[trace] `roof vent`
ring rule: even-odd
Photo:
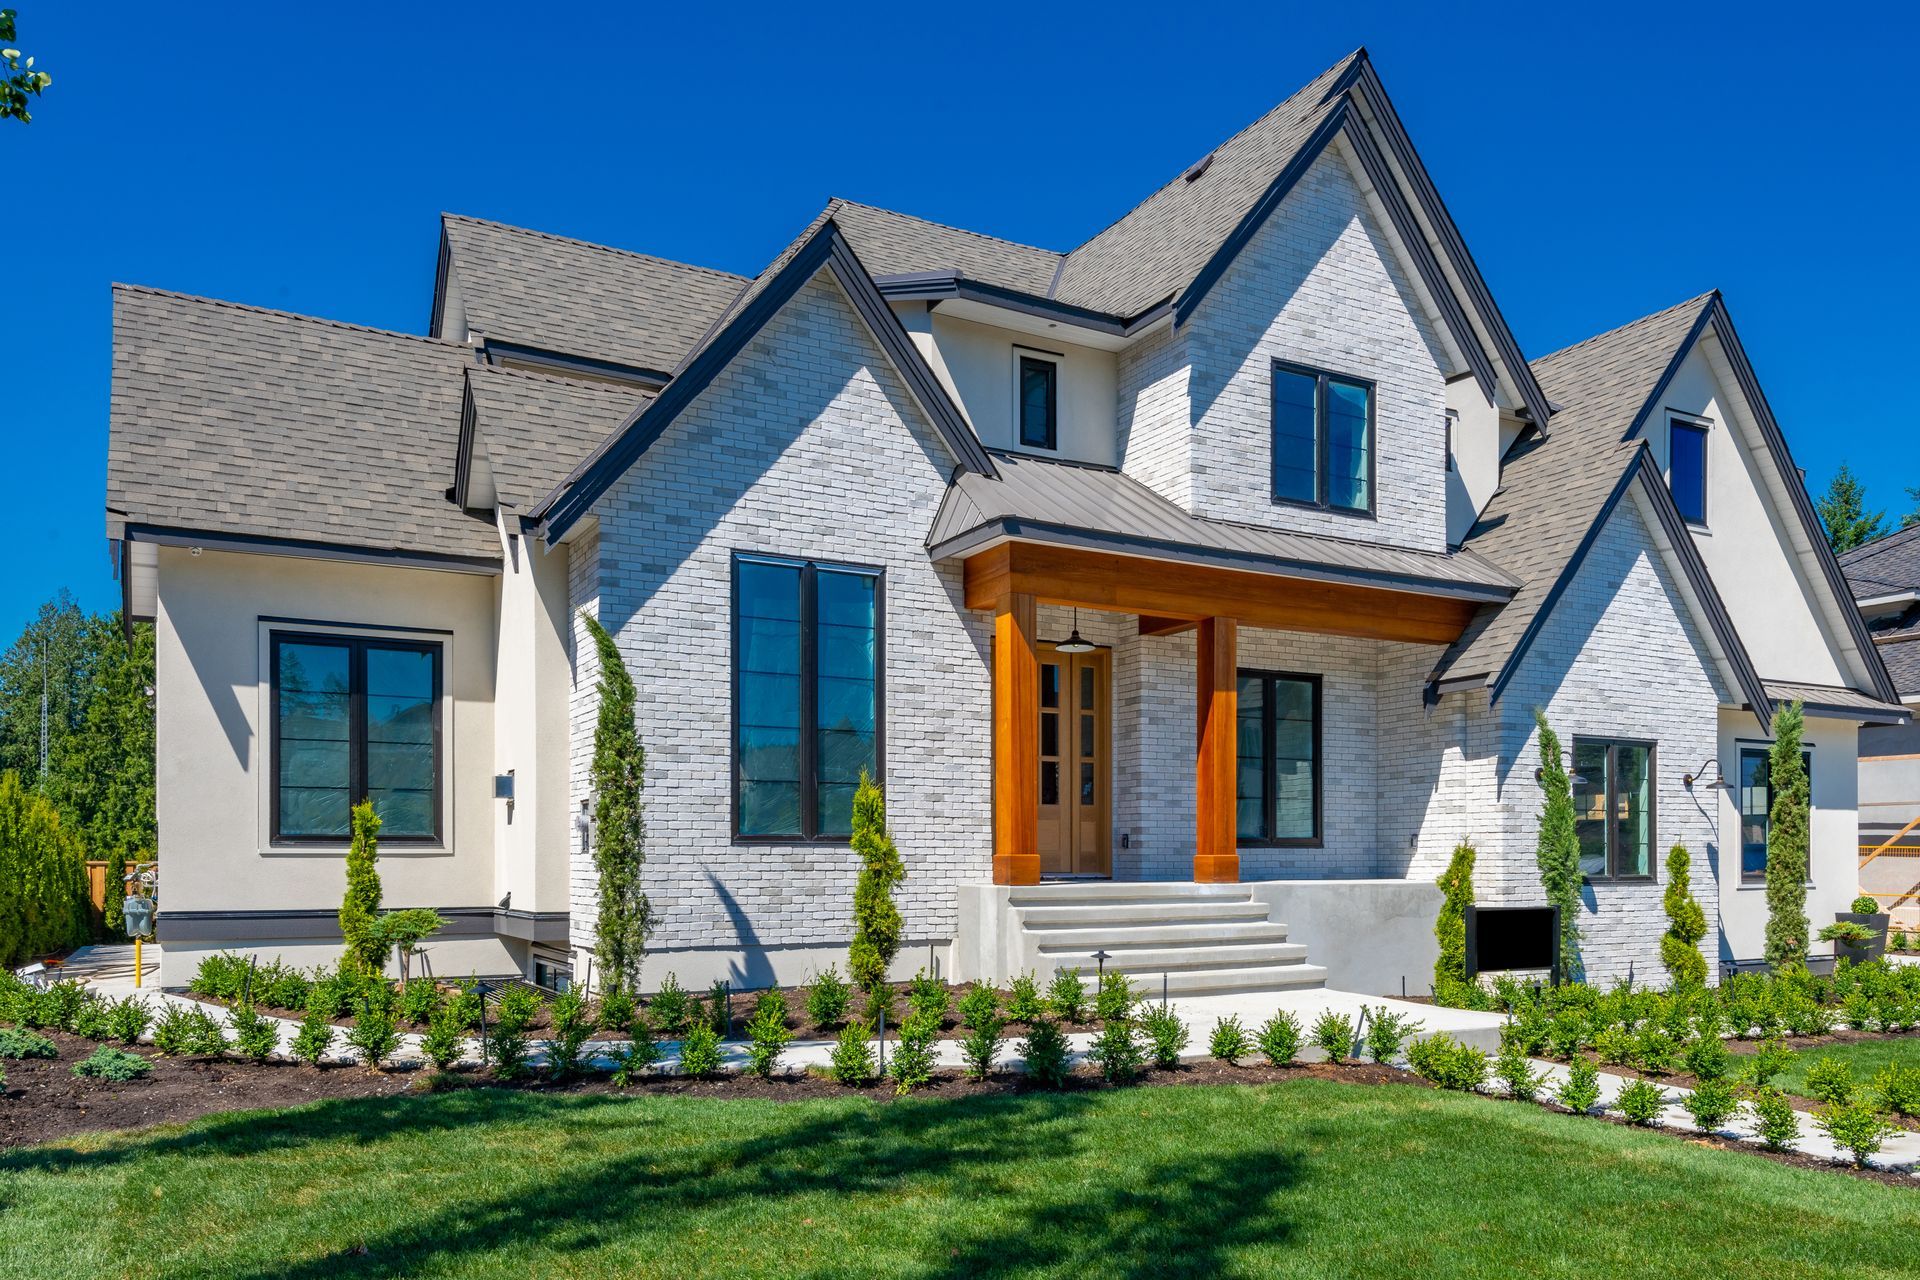
[[[1190,183],[1198,180],[1207,171],[1214,159],[1215,153],[1210,152],[1187,170],[1183,176],[1185,182]]]

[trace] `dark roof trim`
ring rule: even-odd
[[[451,249],[443,217],[440,232],[431,310],[427,336],[440,339],[445,301],[445,293],[451,265]]]
[[[477,438],[477,406],[474,395],[470,370],[462,369],[463,385],[459,434],[456,452],[455,474],[451,494],[453,501],[464,509],[472,509],[469,502],[473,452]]]
[[[968,555],[1002,540],[1016,540],[1258,573],[1270,576],[1337,583],[1416,594],[1491,603],[1503,602],[1512,597],[1512,588],[1440,580],[1206,547],[1164,539],[1139,537],[1012,517],[1000,517],[929,548],[930,557],[938,561]]]
[[[752,299],[698,350],[653,401],[639,407],[530,514],[540,521],[546,541],[557,541],[589,511],[595,501],[640,458],[781,309],[823,266],[832,269],[862,318],[964,468],[991,476],[997,474],[990,458],[940,384],[832,220],[828,219]]]
[[[494,576],[501,572],[501,562],[492,558],[359,547],[253,535],[199,531],[143,525],[128,525],[124,535],[126,540],[164,546],[199,547],[213,550],[272,555]]]
[[[1817,717],[1854,721],[1869,724],[1909,724],[1914,718],[1911,713],[1903,711],[1869,709],[1857,705],[1831,704],[1803,701],[1802,705],[1804,714]]]
[[[1714,301],[1719,296],[1716,290],[1694,321],[1685,338],[1677,347],[1654,387],[1621,438],[1624,443],[1641,437],[1649,419],[1701,335],[1714,318]]]
[[[1333,104],[1325,117],[1209,259],[1194,279],[1174,300],[1175,325],[1183,325],[1266,221],[1345,124],[1351,101],[1343,98]]]
[[[1129,337],[1155,324],[1170,312],[1171,302],[1162,302],[1131,319],[1041,298],[1008,288],[968,279],[955,271],[925,271],[880,277],[874,281],[881,295],[891,301],[960,299],[1000,307],[1116,336]]]
[[[489,363],[498,364],[503,359],[539,365],[564,375],[582,375],[619,380],[649,389],[663,387],[672,375],[662,371],[595,358],[568,354],[490,337],[482,332],[480,336]]]
[[[1448,259],[1485,326],[1536,427],[1543,430],[1552,411],[1550,403],[1523,355],[1462,237],[1416,151],[1373,66],[1364,55],[1355,60],[1355,87],[1370,105],[1391,152],[1413,188],[1416,202],[1435,230]]]

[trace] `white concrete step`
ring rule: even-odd
[[[1028,930],[1132,924],[1149,924],[1206,921],[1222,922],[1237,921],[1259,922],[1267,919],[1268,907],[1251,901],[1214,903],[1176,901],[1063,906],[1040,906],[1015,908],[1018,919]]]
[[[1249,946],[1219,946],[1110,952],[1105,968],[1131,973],[1195,969],[1222,969],[1232,967],[1273,967],[1306,963],[1308,949],[1302,944],[1281,943]]]
[[[1047,906],[1085,903],[1112,904],[1126,902],[1249,902],[1252,891],[1242,884],[1200,884],[1176,882],[1123,882],[1090,880],[1044,882],[1038,885],[1017,887],[1010,890],[1007,903],[1012,907]]]
[[[1171,997],[1242,992],[1271,992],[1324,986],[1327,972],[1323,967],[1304,963],[1259,967],[1238,967],[1127,972],[1135,991],[1150,998],[1157,998],[1164,988]]]
[[[1040,953],[1079,951],[1087,953],[1104,949],[1110,952],[1175,946],[1199,948],[1220,946],[1287,943],[1289,934],[1284,924],[1247,921],[1204,921],[1193,923],[1052,928],[1035,931]]]

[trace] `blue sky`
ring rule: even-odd
[[[1777,25],[1751,6],[1696,6],[1174,5],[495,6],[98,5],[80,0],[7,0],[21,10],[21,46],[55,77],[31,127],[0,126],[8,212],[0,223],[9,329],[0,369],[0,415],[18,533],[0,588],[0,644],[63,585],[90,608],[117,602],[101,525],[111,337],[109,282],[136,282],[414,332],[424,331],[443,208],[747,273],[755,272],[834,194],[1054,249],[1075,245],[1356,45],[1367,47],[1526,353],[1534,357],[1707,289],[1720,287],[1816,494],[1844,459],[1866,478],[1873,501],[1901,513],[1920,478],[1920,415],[1910,391],[1920,333],[1920,259],[1912,210],[1920,204],[1908,14],[1829,7],[1817,21]]]

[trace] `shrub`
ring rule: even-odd
[[[1163,1006],[1149,1006],[1141,1017],[1141,1028],[1147,1038],[1148,1054],[1154,1066],[1163,1069],[1172,1069],[1178,1066],[1182,1054],[1189,1044],[1190,1034],[1184,1022],[1171,1008]]]
[[[933,1048],[940,1031],[939,1018],[929,1010],[911,1012],[901,1026],[899,1037],[887,1063],[887,1073],[894,1082],[898,1094],[905,1095],[915,1088],[925,1086],[931,1079],[934,1059]]]
[[[75,1035],[90,1039],[101,1040],[111,1038],[109,1019],[110,1002],[92,993],[88,993],[80,1003],[67,1027]]]
[[[92,998],[83,986],[75,981],[63,981],[54,983],[39,993],[35,1001],[37,1021],[39,1025],[55,1027],[70,1032],[74,1031],[81,1012]]]
[[[858,1024],[852,1024],[843,1028],[829,1057],[828,1075],[835,1081],[847,1087],[862,1088],[870,1086],[874,1081],[876,1074],[875,1060],[868,1029]]]
[[[732,995],[730,983],[725,980],[716,980],[710,988],[707,999],[707,1015],[712,1028],[722,1040],[731,1038],[732,1028]]]
[[[442,1002],[442,995],[436,983],[422,978],[406,983],[401,990],[399,1002],[400,1015],[406,1022],[418,1026],[429,1025]]]
[[[247,975],[248,960],[232,952],[220,952],[202,958],[188,984],[188,992],[199,996],[227,1000],[239,998]]]
[[[1832,1031],[1838,1020],[1838,1011],[1829,1006],[1823,1005],[1807,995],[1792,992],[1781,1004],[1781,1020],[1788,1033],[1795,1036],[1818,1036]]]
[[[598,1026],[609,1029],[624,1028],[631,1026],[637,1011],[637,1004],[634,993],[624,987],[604,991],[596,1009],[596,1022]]]
[[[1094,1004],[1095,1016],[1102,1021],[1126,1020],[1130,1018],[1137,997],[1126,974],[1115,971],[1103,973],[1098,980]]]
[[[791,1037],[786,1025],[786,1008],[784,999],[780,992],[771,990],[762,994],[746,1027],[749,1043],[747,1055],[749,1069],[762,1079],[772,1078],[778,1068],[781,1057]]]
[[[863,862],[854,893],[855,932],[849,947],[849,967],[855,983],[870,995],[886,983],[888,970],[898,951],[904,924],[892,897],[893,888],[906,878],[905,868],[886,823],[883,793],[863,768],[853,802],[850,848]]]
[[[113,1003],[108,1010],[107,1021],[110,1035],[124,1044],[133,1045],[145,1033],[152,1021],[151,1009],[143,998],[137,995],[129,995]]]
[[[1623,1026],[1611,1025],[1601,1029],[1594,1038],[1593,1046],[1599,1061],[1607,1065],[1624,1066],[1633,1062],[1638,1048],[1638,1038]]]
[[[838,975],[836,967],[830,965],[827,970],[816,974],[812,983],[806,987],[805,1006],[807,1016],[814,1025],[825,1028],[839,1025],[845,1018],[850,1002],[850,988]]]
[[[189,1010],[181,1005],[169,1003],[163,1007],[162,1013],[153,1025],[153,1044],[161,1054],[174,1057],[183,1056],[191,1050],[191,1021]]]
[[[1880,913],[1879,901],[1870,895],[1861,894],[1852,901],[1849,909],[1851,913],[1871,915]]]
[[[1433,988],[1436,993],[1450,984],[1466,982],[1465,959],[1466,947],[1465,908],[1474,902],[1472,875],[1477,850],[1469,843],[1462,843],[1453,850],[1450,862],[1437,881],[1443,891],[1444,899],[1434,928],[1440,952],[1434,967]]]
[[[346,1032],[345,1042],[359,1053],[370,1070],[379,1070],[401,1044],[401,1038],[397,1030],[391,1001],[377,997],[367,997],[362,1000],[355,1010],[355,1025]]]
[[[994,993],[982,984],[977,983],[962,1002],[963,1021],[968,1030],[960,1045],[966,1076],[974,1080],[984,1080],[991,1074],[1003,1037],[1004,1019],[999,1015],[993,999]],[[969,1014],[967,1002],[984,990],[988,1000],[984,1013],[977,1005]]]
[[[1351,1019],[1330,1009],[1322,1012],[1315,1021],[1312,1030],[1312,1042],[1325,1053],[1329,1061],[1339,1063],[1351,1057],[1354,1045],[1354,1025]]]
[[[1890,1063],[1876,1074],[1872,1083],[1873,1096],[1877,1105],[1884,1111],[1911,1118],[1920,1117],[1920,1066]]]
[[[883,1016],[888,1023],[897,1026],[901,1020],[895,1009],[895,989],[890,985],[884,983],[865,993],[860,1019],[869,1028],[877,1029],[881,1027]]]
[[[1880,1150],[1885,1137],[1897,1130],[1864,1102],[1831,1103],[1816,1112],[1816,1125],[1837,1146],[1851,1154],[1856,1167],[1863,1167],[1870,1156]]]
[[[1851,1065],[1844,1060],[1824,1054],[1808,1068],[1805,1074],[1805,1095],[1824,1104],[1839,1105],[1852,1101],[1856,1088]]]
[[[1633,1079],[1621,1089],[1613,1105],[1630,1123],[1640,1126],[1651,1126],[1669,1101],[1666,1092],[1650,1081],[1643,1079]]]
[[[515,982],[503,988],[495,996],[494,1021],[523,1032],[531,1026],[539,1011],[542,999],[533,988]]]
[[[331,1046],[334,1030],[329,1019],[317,1010],[309,1009],[302,1019],[291,1043],[290,1050],[295,1059],[313,1066],[318,1066],[323,1056]]]
[[[297,968],[276,962],[256,975],[254,996],[257,1003],[291,1011],[301,1011],[305,1009],[310,989],[310,982]]]
[[[1575,1057],[1588,1041],[1587,1024],[1579,1013],[1565,1012],[1555,1016],[1548,1025],[1546,1034],[1548,1049],[1555,1058],[1568,1059]]]
[[[1747,1082],[1757,1089],[1765,1089],[1779,1076],[1790,1068],[1797,1056],[1796,1052],[1779,1039],[1770,1039],[1761,1043],[1754,1054],[1750,1055],[1744,1074]]]
[[[1117,1019],[1105,1023],[1089,1048],[1088,1057],[1099,1069],[1107,1084],[1120,1085],[1131,1083],[1144,1074],[1146,1056],[1131,1020]]]
[[[1257,1047],[1273,1066],[1283,1066],[1295,1062],[1304,1037],[1299,1019],[1289,1012],[1281,1009],[1263,1023],[1256,1036]]]
[[[229,1046],[225,1031],[221,1023],[203,1008],[196,1007],[187,1013],[185,1032],[185,1054],[211,1058],[223,1057]]]
[[[1528,1055],[1515,1044],[1502,1049],[1493,1065],[1493,1077],[1505,1085],[1511,1097],[1523,1101],[1534,1101],[1546,1077],[1534,1068]]]
[[[370,801],[364,800],[351,808],[351,840],[346,862],[346,888],[338,918],[345,945],[340,968],[375,975],[384,973],[386,953],[384,942],[373,932],[374,920],[382,899],[382,889],[377,869],[378,851],[377,837],[382,823]]]
[[[1766,899],[1769,913],[1765,932],[1765,957],[1777,969],[1804,962],[1808,953],[1808,925],[1805,884],[1808,870],[1809,815],[1809,783],[1802,752],[1803,708],[1797,700],[1780,707],[1773,716],[1773,742],[1770,749],[1770,809],[1767,832]]]
[[[1479,1088],[1486,1080],[1489,1068],[1488,1056],[1483,1050],[1467,1045],[1442,1032],[1414,1042],[1408,1049],[1409,1066],[1418,1074],[1442,1088],[1469,1091]]]
[[[71,1074],[77,1077],[98,1079],[116,1083],[125,1083],[146,1075],[151,1071],[151,1063],[145,1058],[118,1048],[103,1045],[95,1049],[88,1057],[71,1067]]]
[[[959,1001],[960,1025],[972,1030],[981,1029],[990,1023],[1003,1024],[1005,1020],[1000,1016],[998,994],[991,986],[983,981],[975,981]]]
[[[16,772],[0,772],[0,968],[12,968],[38,955],[69,950],[87,941],[89,892],[80,835],[64,824],[56,808],[47,798],[23,786]]]
[[[1693,1089],[1680,1099],[1680,1104],[1693,1118],[1696,1128],[1703,1133],[1714,1132],[1720,1128],[1734,1115],[1739,1106],[1732,1082],[1722,1076],[1696,1083]]]
[[[1056,1024],[1043,1017],[1029,1025],[1027,1036],[1018,1044],[1017,1051],[1023,1060],[1029,1079],[1041,1088],[1058,1089],[1064,1087],[1069,1075],[1069,1051],[1066,1036]]]
[[[1031,1025],[1045,1019],[1046,1007],[1039,993],[1035,975],[1031,971],[1017,975],[1010,984],[1010,995],[1007,1012],[1010,1020]]]
[[[38,1032],[27,1028],[0,1028],[0,1059],[19,1060],[34,1058],[54,1059],[58,1058],[58,1049],[51,1040]]]
[[[585,1045],[596,1028],[597,1022],[584,997],[577,988],[571,988],[555,997],[550,1006],[550,1024],[547,1050],[550,1069],[557,1078],[566,1078],[581,1072],[583,1064],[582,1054]]]
[[[1248,1035],[1236,1015],[1217,1020],[1209,1040],[1209,1051],[1215,1059],[1234,1065],[1251,1052],[1252,1046]]]
[[[1688,1045],[1684,1058],[1684,1067],[1700,1082],[1723,1080],[1730,1074],[1732,1056],[1725,1044],[1718,1036],[1705,1035]]]
[[[1842,1002],[1842,1016],[1849,1028],[1856,1030],[1871,1030],[1877,1019],[1878,1011],[1877,1002],[1871,994],[1864,990],[1856,989],[1846,994]]]
[[[257,1012],[251,1004],[241,1003],[232,1008],[229,1015],[234,1035],[234,1047],[243,1058],[256,1063],[265,1062],[278,1047],[279,1039],[278,1025],[274,1020]]]
[[[943,1022],[948,1013],[951,1000],[950,993],[944,984],[923,969],[917,972],[909,985],[908,1000],[910,1013],[930,1016],[937,1025]]]
[[[1676,843],[1669,852],[1667,863],[1668,881],[1663,904],[1670,924],[1660,940],[1660,955],[1674,988],[1691,989],[1704,985],[1708,967],[1698,945],[1706,935],[1707,923],[1702,906],[1691,894],[1689,853],[1684,845]]]
[[[475,982],[467,982],[459,985],[444,1006],[455,1025],[469,1032],[476,1032],[480,1029],[482,1002]]]
[[[1798,1116],[1784,1094],[1779,1089],[1763,1087],[1756,1090],[1751,1099],[1758,1134],[1768,1149],[1774,1151],[1792,1151],[1801,1134]]]
[[[316,970],[315,977],[308,990],[305,1008],[307,1012],[314,1012],[329,1020],[339,1017],[351,1007],[364,985],[357,976],[342,968],[331,972]]]
[[[484,1047],[494,1075],[501,1080],[516,1080],[527,1073],[528,1040],[522,1023],[502,1021],[492,1025],[485,1034]]]
[[[1086,990],[1078,968],[1066,968],[1056,971],[1047,989],[1047,1007],[1050,1014],[1060,1021],[1076,1024],[1083,1022],[1086,1006]]]
[[[1507,1025],[1502,1028],[1502,1041],[1503,1047],[1509,1042],[1529,1055],[1539,1055],[1549,1047],[1552,1018],[1541,1005],[1529,1004],[1515,1009]],[[1374,1012],[1375,1022],[1384,1017],[1396,1019],[1401,1015],[1389,1014],[1383,1008]]]
[[[645,752],[636,732],[636,688],[614,639],[594,616],[582,610],[578,616],[594,645],[599,665],[598,698],[590,777],[594,799],[592,852],[598,892],[595,957],[609,989],[632,989],[638,986],[644,946],[652,925],[651,906],[643,890],[644,828],[642,797],[645,779]]]
[[[696,1078],[709,1078],[720,1073],[723,1061],[720,1037],[709,1021],[697,1021],[688,1028],[680,1046],[680,1069],[683,1074]]]
[[[666,976],[659,991],[646,1004],[648,1016],[661,1033],[670,1036],[679,1036],[686,1030],[691,1014],[689,995],[680,985],[675,974],[670,972]]]
[[[1889,943],[1889,949],[1896,952],[1904,952],[1910,950],[1912,946],[1910,938],[1907,932],[1902,929],[1893,931]]]
[[[628,1048],[615,1052],[611,1083],[620,1088],[630,1087],[635,1081],[649,1073],[662,1057],[662,1051],[655,1038],[650,1022],[645,1014],[636,1012],[630,1022]]]
[[[1656,1075],[1670,1075],[1679,1068],[1682,1058],[1682,1047],[1671,1034],[1662,1028],[1649,1026],[1643,1028],[1634,1039],[1634,1061],[1643,1070]]]
[[[1568,1072],[1555,1091],[1555,1099],[1568,1110],[1577,1114],[1588,1113],[1599,1101],[1598,1066],[1585,1057],[1576,1057],[1569,1063]]]
[[[1541,711],[1535,710],[1541,765],[1540,785],[1544,796],[1536,856],[1547,903],[1560,909],[1560,978],[1564,983],[1580,977],[1579,941],[1580,895],[1583,879],[1570,782],[1559,741]]]
[[[450,1001],[441,1004],[432,1014],[422,1039],[422,1052],[437,1070],[446,1071],[456,1064],[464,1053],[465,1028],[460,1010]]]

